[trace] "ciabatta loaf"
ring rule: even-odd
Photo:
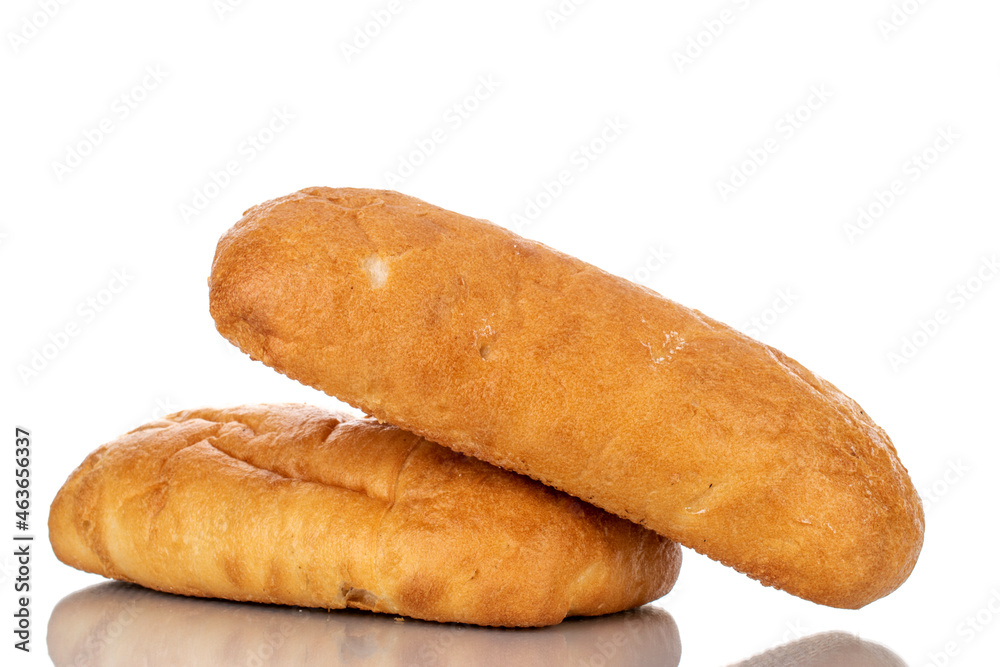
[[[312,188],[253,207],[219,242],[210,279],[211,311],[220,332],[250,355],[294,379],[320,389],[381,419],[464,453],[529,476],[641,524],[775,587],[826,605],[858,608],[894,590],[909,576],[921,547],[924,523],[920,500],[889,438],[852,399],[781,352],[662,296],[494,225],[390,191]]]
[[[430,620],[504,626],[539,626],[557,623],[567,616],[604,614],[631,608],[661,597],[674,585],[680,561],[679,547],[661,536],[529,479],[467,457],[375,420],[346,419],[314,407],[285,405],[181,412],[137,429],[92,453],[68,480],[53,502],[49,522],[51,544],[59,559],[76,568],[174,594],[312,607],[358,608]]]

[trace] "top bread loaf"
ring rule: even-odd
[[[768,584],[821,604],[856,609],[897,589],[912,570],[922,543],[923,515],[920,501],[888,437],[853,400],[779,351],[651,291],[482,220],[472,219],[391,191],[311,188],[253,207],[219,242],[210,279],[211,311],[220,332],[248,354],[292,378],[322,390],[377,417],[453,449],[534,478],[654,530]]]

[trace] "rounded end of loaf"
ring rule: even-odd
[[[722,435],[712,429],[700,429],[701,437],[724,437],[751,444],[755,455],[722,475],[706,475],[710,486],[683,487],[684,502],[668,524],[649,522],[650,527],[743,572],[762,583],[816,603],[838,608],[859,609],[889,594],[903,584],[915,566],[923,544],[924,516],[921,500],[889,437],[854,400],[780,351],[750,339],[727,339],[718,334],[702,343],[716,355],[730,360],[704,382],[715,389],[702,398],[699,409],[715,415],[732,415],[735,426]],[[752,379],[764,399],[749,393],[748,378]],[[738,530],[733,522],[736,515],[744,517]]]
[[[101,498],[101,488],[88,483],[91,471],[98,466],[107,448],[105,445],[91,453],[72,473],[57,493],[50,506],[48,520],[49,542],[57,559],[78,570],[116,578],[109,563],[101,560],[101,552],[92,548],[95,541],[100,541],[101,519],[95,514],[103,511],[104,502]]]
[[[924,515],[921,500],[889,437],[858,404],[834,386],[780,351],[719,326],[719,330],[691,344],[703,354],[722,361],[700,371],[698,401],[687,430],[695,447],[725,454],[727,465],[720,468],[704,458],[691,457],[688,463],[694,472],[668,488],[681,499],[667,521],[658,513],[646,525],[763,583],[816,603],[837,608],[859,609],[893,592],[905,582],[916,564],[924,539]],[[736,444],[752,455],[734,452]]]
[[[842,529],[835,533],[831,523],[822,523],[822,517],[814,515],[817,524],[790,526],[786,535],[761,547],[753,563],[741,562],[737,567],[765,585],[781,589],[806,600],[835,608],[859,609],[892,593],[906,581],[915,566],[923,544],[924,522],[922,506],[914,491],[911,502],[904,501],[905,495],[886,504],[875,504],[851,495],[840,499],[828,498],[841,514],[851,518],[836,525]]]

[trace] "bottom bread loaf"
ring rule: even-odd
[[[354,419],[303,405],[259,405],[228,409],[183,411],[139,428],[96,450],[74,471],[52,503],[49,521],[50,540],[58,559],[78,569],[176,594],[333,609],[351,607],[423,619],[500,626],[540,626],[558,623],[567,616],[604,614],[629,609],[665,595],[675,583],[680,563],[680,547],[661,536],[527,478],[491,466],[372,419]]]

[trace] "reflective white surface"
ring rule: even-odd
[[[111,667],[146,667],[268,665],[272,667],[319,664],[369,666],[491,666],[558,667],[564,665],[658,665],[673,667],[679,664],[681,646],[677,626],[669,613],[649,606],[615,615],[590,619],[572,619],[553,627],[516,630],[424,622],[365,612],[314,610],[190,598],[160,593],[121,583],[103,583],[69,595],[56,606],[48,626],[48,651],[56,667],[68,667],[83,664]]]
[[[59,602],[49,620],[47,640],[49,656],[56,667],[87,665],[106,667],[173,667],[179,665],[228,667],[262,665],[282,666],[322,664],[399,667],[466,666],[573,667],[581,665],[676,667],[681,662],[681,637],[672,615],[651,605],[627,612],[596,618],[574,618],[553,627],[515,630],[432,623],[351,610],[327,611],[181,597],[110,581],[75,592]],[[736,663],[737,667],[905,667],[905,663],[889,649],[846,633],[831,632],[811,635]]]

